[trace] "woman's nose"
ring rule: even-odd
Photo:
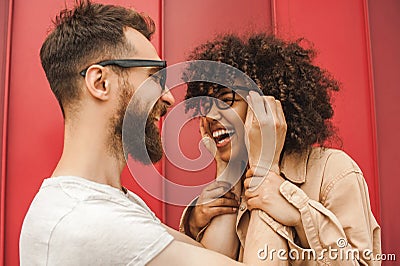
[[[221,119],[221,112],[220,112],[221,110],[214,104],[213,104],[210,110],[206,115],[206,117],[214,120],[218,120],[217,121]]]

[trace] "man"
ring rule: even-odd
[[[45,180],[31,205],[25,218],[20,237],[20,265],[229,265],[240,264],[206,248],[188,237],[162,224],[139,197],[121,186],[120,174],[126,164],[122,141],[122,123],[130,98],[142,83],[166,64],[160,59],[149,40],[154,30],[154,24],[151,19],[131,10],[116,6],[96,4],[89,1],[79,1],[74,9],[61,11],[55,21],[55,28],[45,40],[40,53],[42,64],[51,88],[60,104],[65,120],[65,133],[63,153],[51,177]],[[155,144],[148,150],[150,161],[155,162],[161,158],[162,153],[156,122],[174,102],[173,95],[163,88],[163,82],[153,84],[147,88],[160,96],[146,122],[146,145]],[[141,119],[146,112],[143,108],[147,103],[136,97],[135,110],[130,110],[129,117]],[[136,139],[132,138],[132,146],[126,150],[136,159],[148,163],[146,159],[135,153]],[[263,105],[263,98],[253,98],[253,103]],[[248,254],[258,255],[256,250]]]

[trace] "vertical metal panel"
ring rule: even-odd
[[[12,11],[13,0],[8,1],[2,1],[0,5],[0,76],[0,123],[1,127],[0,132],[0,138],[1,142],[0,147],[1,169],[0,180],[0,263],[3,264],[5,259],[5,204],[6,182],[6,163],[7,141],[7,132],[8,110],[9,84],[10,61],[11,39]]]
[[[277,15],[278,35],[292,39],[304,37],[313,43],[319,52],[316,63],[331,72],[342,84],[342,90],[336,94],[334,104],[335,110],[334,123],[338,128],[338,132],[343,142],[343,148],[359,165],[363,171],[369,187],[372,209],[378,220],[380,211],[379,202],[379,193],[376,151],[375,116],[373,93],[373,80],[371,69],[368,28],[368,23],[365,4],[365,0],[349,1],[343,0],[327,1],[311,0],[297,1],[283,0],[277,2]]]
[[[13,15],[12,42],[10,78],[9,117],[7,132],[8,136],[7,143],[8,147],[6,157],[7,162],[6,183],[6,200],[5,205],[6,221],[5,244],[5,265],[18,265],[18,246],[19,234],[23,218],[32,199],[44,177],[49,176],[60,154],[62,145],[62,117],[55,100],[52,96],[40,65],[39,54],[40,45],[45,35],[49,25],[51,10],[62,8],[62,4],[52,2],[42,5],[20,1],[14,1]]]
[[[400,25],[400,20],[399,16],[400,8],[400,2],[396,0],[379,1],[377,0],[368,0],[369,15],[372,49],[372,56],[374,69],[375,101],[376,105],[378,156],[380,179],[380,184],[382,240],[382,248],[385,253],[392,253],[397,252],[400,248],[400,229],[397,222],[400,221],[400,214],[398,204],[400,201],[399,186],[400,188],[400,169],[399,165],[400,159],[400,147],[398,140],[400,129],[400,104],[399,106],[400,92],[398,82],[400,66],[400,37],[398,25]],[[396,263],[385,262],[385,265],[396,265]]]
[[[154,21],[156,25],[156,31],[152,38],[152,43],[155,47],[159,55],[161,56],[163,52],[162,35],[162,25],[161,0],[148,0],[144,1],[138,0],[123,0],[117,1],[109,0],[101,3],[117,4],[133,8],[140,12],[143,12],[151,17]],[[121,179],[124,186],[138,194],[149,206],[161,220],[164,220],[163,204],[160,200],[155,198],[144,190],[138,181],[140,179],[133,178],[128,168],[125,168],[122,174]],[[162,194],[163,189],[162,185],[156,177],[151,170],[152,166],[141,166],[137,176],[145,177],[146,181],[150,183],[153,188],[156,188],[159,193]],[[156,169],[160,172],[162,172],[162,162],[155,164]]]
[[[245,34],[252,31],[271,30],[271,21],[270,2],[254,0],[249,1],[235,0],[222,0],[218,1],[208,0],[196,0],[192,1],[178,0],[172,1],[165,1],[165,57],[168,61],[169,65],[186,60],[188,55],[196,46],[213,38],[218,34],[223,33],[236,33]],[[208,167],[205,171],[197,172],[188,172],[176,167],[171,163],[166,161],[165,172],[167,179],[179,184],[188,185],[202,184],[213,179],[214,175],[213,166]],[[198,121],[193,121],[186,124],[182,129],[179,139],[180,147],[186,156],[193,159],[199,156],[199,152],[197,143],[201,140],[198,131]],[[183,208],[167,204],[166,209],[167,217],[166,221],[168,225],[177,228]],[[172,90],[176,100],[176,104],[183,100],[185,92],[185,85]],[[165,145],[167,146],[178,138],[165,131],[166,136]],[[166,198],[168,198],[168,191],[166,191]]]

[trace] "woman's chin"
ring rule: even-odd
[[[231,149],[229,146],[229,148],[220,153],[220,156],[221,160],[227,163],[231,162],[230,161],[234,162],[237,161],[242,161],[246,160],[247,157],[246,154],[242,154],[244,153],[239,150],[237,150]]]
[[[221,160],[227,163],[229,163],[229,162],[231,159],[231,152],[229,148],[228,150],[227,150],[223,152],[221,152],[220,156]]]

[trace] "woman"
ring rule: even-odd
[[[353,160],[341,150],[326,148],[326,143],[334,137],[333,127],[330,121],[334,113],[330,102],[330,93],[339,90],[339,85],[327,72],[312,64],[315,53],[311,48],[307,49],[301,46],[301,40],[294,42],[284,42],[271,35],[256,34],[244,39],[231,35],[223,36],[196,48],[190,59],[201,60],[211,60],[225,63],[235,67],[247,74],[258,86],[263,94],[274,97],[279,103],[270,98],[266,98],[274,107],[282,105],[287,127],[286,137],[276,166],[263,175],[264,179],[256,189],[252,188],[250,180],[261,165],[251,165],[251,150],[260,146],[250,145],[249,161],[250,165],[245,178],[236,184],[232,191],[225,194],[222,199],[210,201],[218,197],[215,188],[223,186],[223,182],[215,182],[201,194],[195,207],[189,207],[182,217],[181,230],[199,241],[216,242],[215,250],[225,253],[240,260],[245,256],[247,244],[261,243],[273,239],[272,244],[280,248],[284,248],[277,235],[286,241],[289,248],[287,255],[292,264],[312,265],[319,261],[328,263],[372,265],[371,256],[380,253],[380,229],[371,211],[367,186],[361,171]],[[243,161],[243,157],[238,150],[245,150],[244,134],[239,134],[240,130],[233,125],[233,133],[225,131],[230,125],[226,110],[220,110],[215,102],[214,114],[201,114],[207,117],[201,119],[201,131],[203,136],[211,138],[217,145],[217,176],[231,160]],[[249,102],[256,98],[254,92],[240,92],[234,88],[226,88],[203,82],[189,83],[186,98],[190,99],[199,96],[215,97],[226,103],[247,126],[250,110],[243,95],[250,94]],[[337,249],[337,255],[353,253],[357,258],[334,257],[327,253]],[[258,232],[246,232],[250,222],[258,222],[260,226]],[[272,229],[276,234],[263,239],[260,234]],[[203,107],[192,103],[187,107],[201,112]],[[222,237],[226,237],[229,248],[221,248]],[[240,245],[239,254],[235,252],[236,245]],[[312,248],[315,254],[306,253]],[[257,141],[255,136],[249,143]],[[247,86],[240,84],[244,91]],[[241,196],[239,203],[234,200]],[[239,210],[233,209],[239,205]],[[217,234],[222,230],[224,234]]]

